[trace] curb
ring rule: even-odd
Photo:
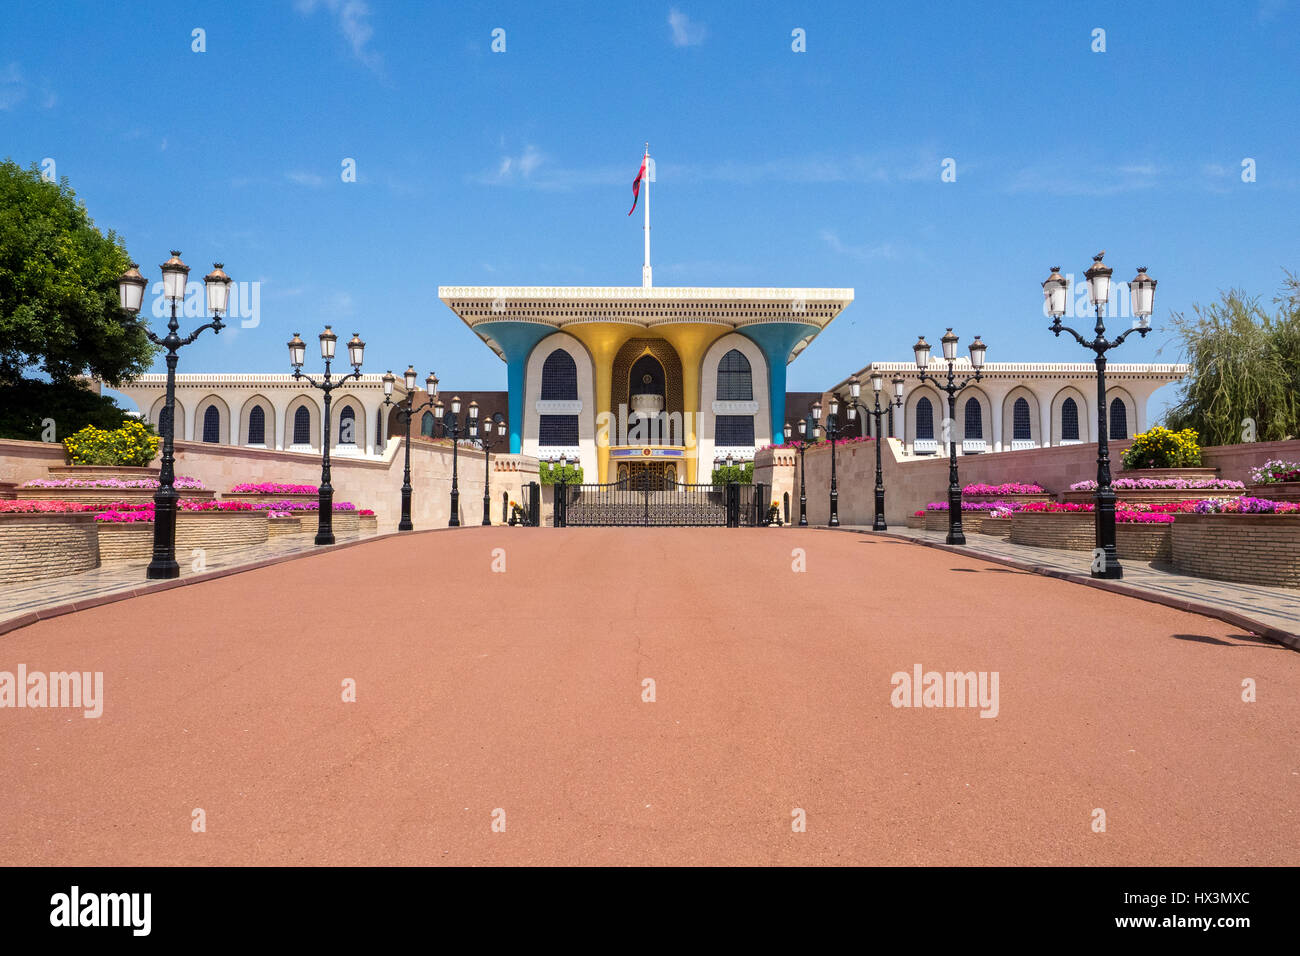
[[[305,558],[326,554],[390,538],[459,530],[445,527],[401,532],[397,531],[374,535],[366,538],[284,555],[279,555],[248,563],[201,573],[182,578],[163,580],[116,592],[39,609],[0,622],[0,636],[41,621],[149,594],[201,583]]]
[[[1292,650],[1300,651],[1300,635],[1296,634],[1227,609],[1156,592],[1124,583],[1040,566],[1028,561],[978,552],[959,546],[919,539],[886,531],[882,532],[864,529],[821,527],[817,529],[883,537],[918,545],[928,547],[1073,583],[1108,591],[1159,605],[1216,619],[1278,643]]]

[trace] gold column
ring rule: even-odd
[[[595,416],[611,412],[610,401],[612,382],[612,363],[619,350],[628,339],[646,333],[642,326],[622,323],[595,322],[591,323],[576,323],[563,326],[562,330],[574,336],[586,346],[592,357],[594,369]],[[609,444],[616,441],[616,425],[610,429],[609,442],[602,444],[597,440],[598,470],[598,480],[602,483],[609,481]],[[597,439],[599,438],[599,425],[597,421]]]
[[[687,413],[686,441],[687,447],[686,470],[686,483],[691,484],[698,482],[697,438],[696,431],[697,417],[701,409],[700,384],[703,358],[709,347],[719,338],[733,330],[729,327],[716,325],[692,323],[675,323],[655,326],[650,333],[659,335],[671,344],[678,353],[682,369],[683,411]]]

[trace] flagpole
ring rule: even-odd
[[[643,160],[645,168],[642,179],[642,188],[644,192],[644,256],[642,282],[643,287],[648,288],[652,286],[652,272],[650,262],[650,228],[649,189],[650,179],[648,161],[648,142],[646,142]]]

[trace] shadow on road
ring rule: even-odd
[[[1186,641],[1234,647],[1239,646],[1259,646],[1285,650],[1284,646],[1262,637],[1248,634],[1233,634],[1228,636],[1239,642],[1227,641],[1205,635],[1175,633],[1170,636],[1176,639]]]

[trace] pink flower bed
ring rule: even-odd
[[[34,479],[21,484],[21,488],[60,489],[106,489],[153,490],[159,488],[159,479],[151,477],[135,479],[99,478],[78,478]],[[199,480],[189,476],[174,476],[173,487],[179,490],[204,490],[204,484]]]
[[[1046,490],[1036,483],[1009,482],[998,485],[993,485],[976,483],[968,485],[963,488],[963,493],[969,495],[1029,494],[1043,494]]]
[[[36,500],[16,500],[14,501],[0,501],[0,513],[82,513],[91,511],[98,512],[108,510],[128,511],[154,508],[152,502],[132,502],[88,503]]]
[[[128,522],[153,521],[155,512],[153,502],[128,505],[116,503],[108,508],[98,505],[89,506],[86,510],[97,510],[96,521],[111,522]],[[215,511],[224,512],[252,511],[259,510],[247,502],[225,501],[178,501],[178,511],[193,512],[206,512]]]
[[[287,511],[317,511],[319,507],[319,501],[282,500],[271,502],[263,502],[239,503],[253,509],[282,512]],[[356,505],[350,502],[334,502],[333,511],[350,511],[357,510]]]
[[[1233,480],[1213,478],[1119,478],[1112,481],[1112,487],[1117,490],[1232,490],[1245,491],[1245,485],[1241,482]],[[1070,491],[1095,491],[1098,486],[1096,481],[1091,479],[1074,483],[1070,487]]]
[[[265,482],[261,483],[240,483],[230,489],[230,493],[281,494],[318,494],[319,490],[316,485],[300,485],[275,482]]]

